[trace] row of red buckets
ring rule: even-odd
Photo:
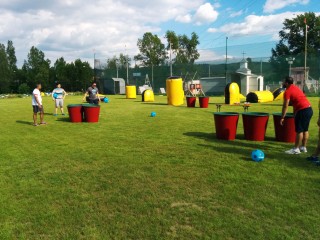
[[[257,141],[264,141],[267,127],[269,119],[269,113],[251,112],[242,113],[244,134],[246,140]],[[214,114],[215,125],[216,131],[216,135],[218,139],[227,140],[234,140],[236,136],[237,129],[239,117],[239,113],[231,112],[218,112]],[[282,142],[290,142],[290,143],[295,141],[295,131],[294,114],[287,114],[285,118],[283,126],[280,125],[280,122],[282,115],[281,113],[274,113],[273,115],[276,140]]]
[[[99,121],[100,107],[99,105],[89,104],[72,104],[67,106],[70,120],[73,123],[87,122],[91,123],[95,123]]]

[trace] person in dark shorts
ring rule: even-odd
[[[293,84],[293,77],[286,77],[283,84],[286,90],[284,94],[284,100],[282,110],[282,117],[279,124],[284,125],[284,119],[286,115],[288,108],[290,102],[293,106],[294,114],[295,126],[296,138],[294,147],[284,153],[291,154],[299,154],[302,152],[307,153],[307,143],[309,136],[309,132],[308,132],[310,121],[313,115],[313,111],[310,103],[303,92],[298,87]]]
[[[38,84],[37,84],[35,89],[33,90],[32,97],[33,116],[33,126],[38,126],[37,120],[37,116],[39,112],[40,114],[40,125],[43,125],[47,123],[45,122],[44,121],[44,109],[42,104],[42,100],[41,91],[40,93],[41,87],[42,87],[40,83]]]
[[[311,156],[307,157],[307,160],[311,161],[315,163],[316,163],[317,166],[320,166],[319,156],[320,154],[320,98],[319,100],[318,107],[319,111],[319,115],[318,119],[317,124],[319,128],[318,129],[319,133],[318,134],[318,142],[317,147],[315,151]]]
[[[89,102],[90,104],[94,104],[98,105],[101,100],[99,96],[99,92],[97,86],[95,82],[93,82],[91,87],[88,88],[83,98],[83,101],[86,101],[86,98],[89,94]]]

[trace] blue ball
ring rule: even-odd
[[[58,96],[58,94],[56,93],[54,93],[53,96],[56,100]]]
[[[105,97],[103,101],[105,102],[103,103],[109,103],[109,99]]]
[[[151,112],[151,115],[149,116],[154,117],[156,116],[156,112]]]
[[[265,156],[264,152],[260,150],[254,150],[253,152],[252,150],[251,156],[252,160],[256,162],[260,162],[264,160]]]

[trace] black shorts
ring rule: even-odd
[[[89,99],[89,103],[92,104],[98,105],[99,103],[99,99]]]
[[[310,107],[298,111],[295,115],[295,129],[296,133],[298,133],[307,132],[309,127],[310,121],[313,115],[313,111],[311,107]]]
[[[38,112],[43,113],[44,113],[44,110],[43,105],[41,109],[38,105],[33,105],[33,113],[40,113]]]

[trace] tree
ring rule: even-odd
[[[193,64],[198,58],[199,60],[200,55],[197,49],[197,47],[199,44],[199,39],[198,35],[194,32],[191,34],[191,38],[184,34],[185,35],[178,35],[173,31],[167,31],[166,36],[168,43],[167,47],[168,51],[170,48],[170,44],[171,44],[171,48],[175,56],[176,56],[174,60],[175,63],[184,64]]]
[[[117,56],[116,55],[111,58],[108,58],[107,61],[107,68],[111,69],[122,68],[126,68],[127,64],[127,60],[128,62],[129,68],[131,64],[131,58],[129,56],[125,55],[122,53],[120,53],[119,57]]]
[[[0,93],[9,93],[10,91],[10,73],[8,61],[6,51],[5,45],[1,44],[0,45]]]
[[[33,88],[37,82],[42,84],[44,89],[51,87],[50,85],[49,87],[49,78],[50,60],[48,59],[45,60],[45,56],[43,52],[35,47],[33,46],[28,54],[28,60],[24,62],[22,69],[26,75],[27,83],[29,87]]]
[[[7,43],[7,47],[6,50],[8,65],[9,71],[9,75],[10,85],[11,89],[14,89],[14,91],[17,91],[17,86],[19,82],[19,79],[17,79],[17,73],[18,69],[16,63],[17,65],[17,60],[15,52],[15,49],[11,40],[10,39]]]
[[[142,39],[138,39],[137,45],[139,49],[140,53],[134,57],[135,62],[136,61],[140,61],[143,66],[158,66],[164,64],[166,57],[167,59],[165,45],[163,44],[158,36],[153,34],[149,32],[148,32],[144,34]]]
[[[285,19],[282,30],[279,33],[280,40],[276,47],[271,49],[272,55],[270,62],[275,70],[275,74],[285,75],[287,71],[288,65],[286,58],[290,56],[295,56],[296,59],[295,62],[298,66],[303,66],[305,50],[305,30],[307,24],[307,32],[308,36],[307,47],[307,51],[308,56],[316,55],[318,50],[320,47],[320,16],[316,16],[313,12],[310,12],[299,15],[292,19]]]
[[[93,70],[88,62],[82,62],[81,59],[77,59],[74,63],[74,68],[76,75],[75,73],[76,80],[75,78],[76,84],[76,90],[78,90],[85,91],[88,86],[92,84],[90,84],[93,80]]]

